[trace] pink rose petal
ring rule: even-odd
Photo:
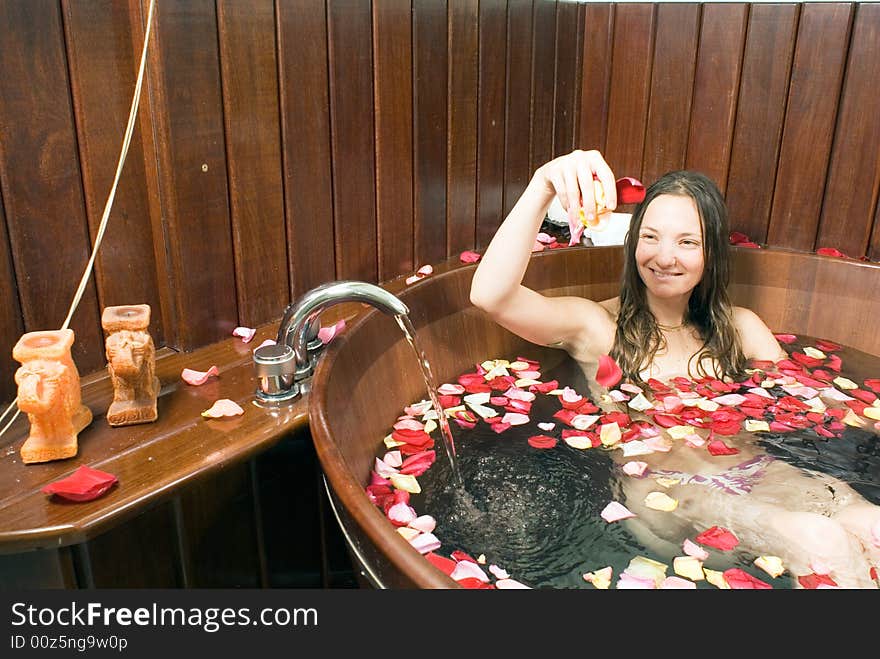
[[[555,427],[556,423],[546,422],[540,422],[536,425],[541,429],[547,432],[551,431]]]
[[[457,563],[455,568],[450,576],[456,581],[468,578],[475,578],[487,584],[490,580],[488,576],[479,565],[471,561],[463,560]]]
[[[397,526],[405,526],[414,521],[417,517],[417,513],[409,504],[402,502],[392,505],[387,511],[386,515],[391,522]]]
[[[427,276],[433,274],[433,267],[430,265],[425,265],[418,269],[417,273],[423,276]]]
[[[508,578],[506,579],[499,579],[495,584],[496,589],[531,589],[530,587],[520,582],[513,579]]]
[[[204,384],[211,376],[219,376],[219,371],[216,365],[212,365],[208,371],[202,372],[187,368],[184,368],[181,374],[181,378],[190,385],[197,386]]]
[[[334,337],[341,333],[346,328],[346,323],[345,319],[342,319],[333,325],[321,328],[318,332],[318,337],[325,346],[332,341]]]
[[[210,418],[218,418],[226,416],[231,416],[242,415],[245,411],[236,403],[229,399],[219,399],[209,409],[202,412],[201,415]]]
[[[432,533],[436,526],[436,521],[431,515],[421,515],[409,523],[409,527],[416,529],[425,533]]]
[[[441,546],[441,543],[433,533],[421,533],[409,542],[414,548],[422,554],[428,553],[437,549]]]
[[[687,555],[702,561],[707,560],[709,556],[708,552],[698,545],[689,539],[685,539],[683,543],[683,550]]]
[[[519,413],[507,412],[503,417],[501,421],[502,424],[508,424],[512,426],[518,425],[522,425],[528,423],[530,419],[527,415]]]
[[[676,576],[667,576],[660,585],[660,589],[696,589],[696,583],[692,581]]]
[[[418,275],[419,274],[415,274],[408,277],[407,277],[405,281],[406,285],[410,285],[422,279],[422,276]]]
[[[640,461],[630,461],[625,464],[622,469],[628,475],[632,476],[641,477],[648,465],[644,462]]]
[[[270,339],[266,339],[258,346],[253,350],[255,351],[262,347],[269,345],[274,345],[277,343],[276,340]]]
[[[624,519],[635,517],[637,516],[624,506],[618,502],[612,501],[605,507],[601,513],[601,517],[607,522],[610,523]]]
[[[510,575],[504,570],[496,565],[493,564],[489,566],[489,570],[498,580],[505,579],[509,579]]]
[[[233,335],[241,338],[244,343],[250,342],[254,337],[256,332],[256,328],[240,327],[236,327],[232,333]]]
[[[473,251],[466,250],[462,252],[459,258],[462,263],[474,263],[480,260],[481,256],[480,254]]]

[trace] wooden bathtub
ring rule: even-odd
[[[309,405],[310,427],[336,516],[349,544],[350,553],[366,579],[379,588],[454,588],[459,586],[410,547],[363,492],[384,436],[405,405],[425,397],[425,388],[415,357],[392,318],[375,310],[362,316],[329,346],[316,371]],[[782,250],[733,248],[731,291],[734,303],[753,309],[776,331],[826,338],[874,355],[880,355],[880,264]],[[409,306],[417,338],[431,363],[438,384],[450,380],[488,358],[513,358],[520,354],[541,360],[546,369],[566,356],[560,351],[535,346],[502,329],[469,303],[469,288],[475,265],[463,266],[453,260],[435,269],[435,274],[407,288],[400,280],[386,285]],[[620,247],[559,249],[534,255],[524,283],[548,295],[577,295],[599,300],[616,295],[624,256]]]

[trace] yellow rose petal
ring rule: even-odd
[[[805,347],[803,350],[804,354],[808,355],[810,357],[817,359],[826,359],[826,354],[820,350],[814,347]]]
[[[385,445],[388,449],[392,449],[402,445],[406,442],[399,442],[393,439],[392,435],[388,434],[383,440]]]
[[[872,406],[865,408],[863,412],[864,416],[873,420],[880,420],[880,407]]]
[[[655,477],[655,482],[665,488],[668,488],[679,483],[680,479],[676,478],[664,477]]]
[[[644,503],[647,507],[657,510],[669,512],[675,510],[678,504],[677,500],[673,499],[664,493],[657,491],[650,492],[645,498]]]
[[[585,573],[582,578],[587,582],[592,584],[596,589],[609,589],[613,572],[613,568],[609,566],[596,571]]]
[[[770,430],[769,424],[766,421],[754,419],[746,419],[744,424],[745,430],[749,432],[768,431]]]
[[[424,427],[424,432],[428,434],[434,431],[438,427],[437,423],[433,420],[430,419],[425,422]]]
[[[540,384],[540,381],[529,378],[520,378],[522,379],[517,379],[514,383],[515,386],[519,388],[524,388],[536,384]]]
[[[572,436],[566,437],[563,441],[567,444],[573,448],[582,450],[592,448],[592,442],[590,438],[585,436]]]
[[[841,389],[848,390],[857,389],[858,385],[850,379],[840,376],[839,376],[833,380],[834,384]]]
[[[417,529],[408,527],[399,527],[395,530],[409,542],[419,535],[422,532]]]
[[[390,481],[395,488],[407,491],[413,494],[417,494],[421,492],[421,489],[419,484],[415,477],[409,474],[392,474],[390,477]]]
[[[620,442],[621,436],[621,431],[618,424],[615,422],[607,424],[602,424],[600,427],[600,439],[603,445],[608,446],[612,446]]]
[[[731,588],[724,578],[722,572],[713,570],[707,568],[703,568],[705,575],[706,581],[711,584],[720,589],[729,589]]]
[[[694,427],[687,425],[677,425],[665,429],[669,436],[676,440],[680,440],[693,434],[695,431]]]
[[[844,417],[843,416],[842,422],[849,426],[856,427],[862,427],[866,424],[864,420],[854,413],[853,409],[849,409]]]
[[[704,580],[705,576],[701,561],[695,557],[687,556],[680,556],[673,559],[673,569],[676,574],[690,579],[694,581]]]
[[[768,573],[771,577],[775,578],[781,575],[785,570],[782,559],[776,556],[764,555],[766,556],[760,556],[754,560],[754,564],[761,569]]]
[[[627,573],[637,577],[651,579],[659,586],[665,577],[668,567],[666,564],[641,556],[637,556],[631,560],[626,569]]]

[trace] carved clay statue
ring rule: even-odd
[[[109,306],[105,308],[102,315],[102,328],[108,333],[105,344],[107,361],[115,395],[107,413],[107,421],[112,426],[123,426],[155,421],[157,417],[157,399],[159,391],[159,381],[155,374],[155,349],[153,341],[147,330],[150,320],[150,305]]]
[[[92,421],[92,411],[82,403],[79,374],[71,356],[74,334],[70,329],[49,331],[37,331],[24,334],[13,348],[13,357],[23,365],[15,373],[15,380],[18,385],[17,403],[20,410],[27,413],[31,425],[28,438],[19,450],[24,463],[38,463],[67,458],[76,455],[78,448],[77,435]]]

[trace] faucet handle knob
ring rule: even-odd
[[[273,344],[260,347],[255,351],[253,358],[259,384],[257,395],[260,399],[278,401],[296,397],[300,393],[299,388],[295,381],[296,369],[295,352],[291,346],[284,344]]]

